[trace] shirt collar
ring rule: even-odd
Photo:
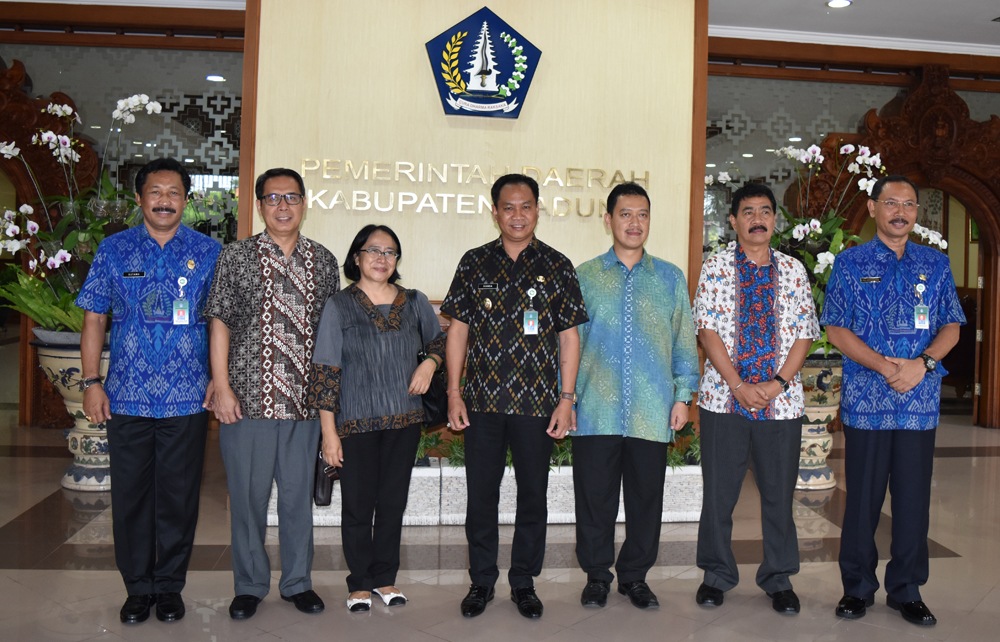
[[[502,236],[496,239],[491,245],[493,252],[500,257],[510,258],[503,245],[503,241]],[[538,249],[539,241],[535,235],[530,242],[520,254],[523,255],[530,250],[537,252]]]
[[[907,240],[902,257],[898,257],[893,249],[889,248],[880,237],[876,234],[871,241],[876,254],[881,255],[891,255],[894,259],[901,260],[912,255],[911,248],[915,244],[911,241]]]
[[[751,265],[756,268],[759,267],[746,256],[741,244],[737,243],[736,248],[734,253],[735,261],[738,265],[742,263]],[[777,260],[774,249],[769,247],[768,249],[770,260],[770,265],[775,268],[777,268]]]
[[[617,265],[621,265],[624,269],[624,265],[619,259],[612,246],[602,257],[604,271],[606,271]],[[633,266],[633,270],[637,267],[642,266],[651,271],[653,266],[651,255],[644,250],[642,258]]]
[[[263,243],[270,246],[273,252],[280,256],[284,256],[283,250],[281,248],[268,233],[265,229],[260,235]],[[303,255],[306,249],[308,249],[308,240],[299,232],[295,245],[293,249],[293,254],[296,253]]]
[[[176,240],[179,243],[186,246],[190,239],[189,234],[194,233],[183,224],[180,224],[173,237],[164,244],[164,248],[169,244]],[[148,240],[153,242],[159,244],[149,233],[148,229],[144,222],[142,224],[136,227],[142,228],[139,232],[140,237],[144,240]]]

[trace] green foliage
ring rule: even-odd
[[[675,432],[674,440],[669,446],[668,450],[667,463],[674,469],[685,465],[701,465],[700,438],[694,433],[693,422],[689,422],[680,430]]]
[[[553,466],[561,467],[563,465],[571,466],[573,462],[572,457],[572,438],[567,434],[563,439],[554,441],[552,455],[550,461],[550,471]]]
[[[465,455],[464,436],[461,434],[456,434],[450,442],[444,442],[440,449],[449,460],[450,467],[460,467],[465,465]]]
[[[76,294],[64,291],[58,298],[44,281],[33,277],[12,266],[8,269],[16,272],[16,279],[0,287],[0,292],[10,303],[7,307],[15,310],[31,318],[44,328],[55,330],[67,330],[73,332],[82,332],[84,312],[74,304]]]
[[[439,431],[429,431],[426,425],[422,429],[415,460],[421,460],[431,452],[440,448],[442,444],[442,439]]]

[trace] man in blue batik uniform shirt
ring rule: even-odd
[[[217,241],[180,225],[191,179],[176,159],[161,158],[144,165],[135,178],[136,199],[143,212],[143,224],[108,237],[100,246],[76,303],[85,313],[81,344],[85,413],[94,424],[107,421],[112,487],[113,525],[116,561],[129,595],[119,615],[122,623],[144,622],[155,602],[157,619],[164,621],[180,620],[186,611],[179,592],[183,589],[196,526],[208,420],[206,408],[213,394],[208,365],[207,324],[202,312],[221,247]],[[99,364],[109,312],[112,316],[109,374],[105,382],[99,375]]]
[[[966,321],[958,301],[948,257],[936,250],[907,241],[918,214],[918,189],[905,177],[893,175],[880,179],[872,189],[868,207],[877,227],[877,236],[868,243],[844,251],[836,259],[826,293],[822,319],[830,340],[844,355],[841,410],[845,436],[845,475],[847,495],[839,559],[845,593],[836,610],[838,616],[853,619],[863,617],[880,585],[875,574],[879,555],[873,539],[888,485],[891,494],[892,528],[891,559],[885,568],[886,603],[915,625],[934,625],[937,621],[921,599],[919,587],[927,582],[929,508],[935,434],[939,418],[941,377],[947,374],[939,363],[957,343],[960,325]]]

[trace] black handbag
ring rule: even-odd
[[[339,469],[326,463],[322,456],[322,450],[320,446],[315,468],[314,487],[314,502],[316,506],[331,506],[332,496],[333,482],[339,479]]]
[[[445,365],[443,362],[432,375],[428,390],[422,396],[422,403],[425,414],[425,425],[430,428],[447,422],[448,405],[447,388],[447,375]],[[429,356],[421,349],[417,354],[417,364],[418,366]],[[420,314],[417,310],[418,332],[422,342],[423,336]]]

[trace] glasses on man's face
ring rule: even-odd
[[[876,202],[882,203],[889,211],[896,211],[901,207],[906,211],[911,212],[915,211],[919,208],[919,203],[911,201],[902,202],[889,199],[891,200],[879,200]]]
[[[393,249],[381,250],[374,247],[370,247],[365,249],[361,249],[360,252],[367,253],[373,260],[381,256],[390,261],[398,259],[400,254]]]
[[[286,194],[270,194],[264,195],[263,200],[264,203],[270,206],[277,206],[283,199],[290,205],[296,205],[301,203],[303,198],[302,194],[292,193]]]

